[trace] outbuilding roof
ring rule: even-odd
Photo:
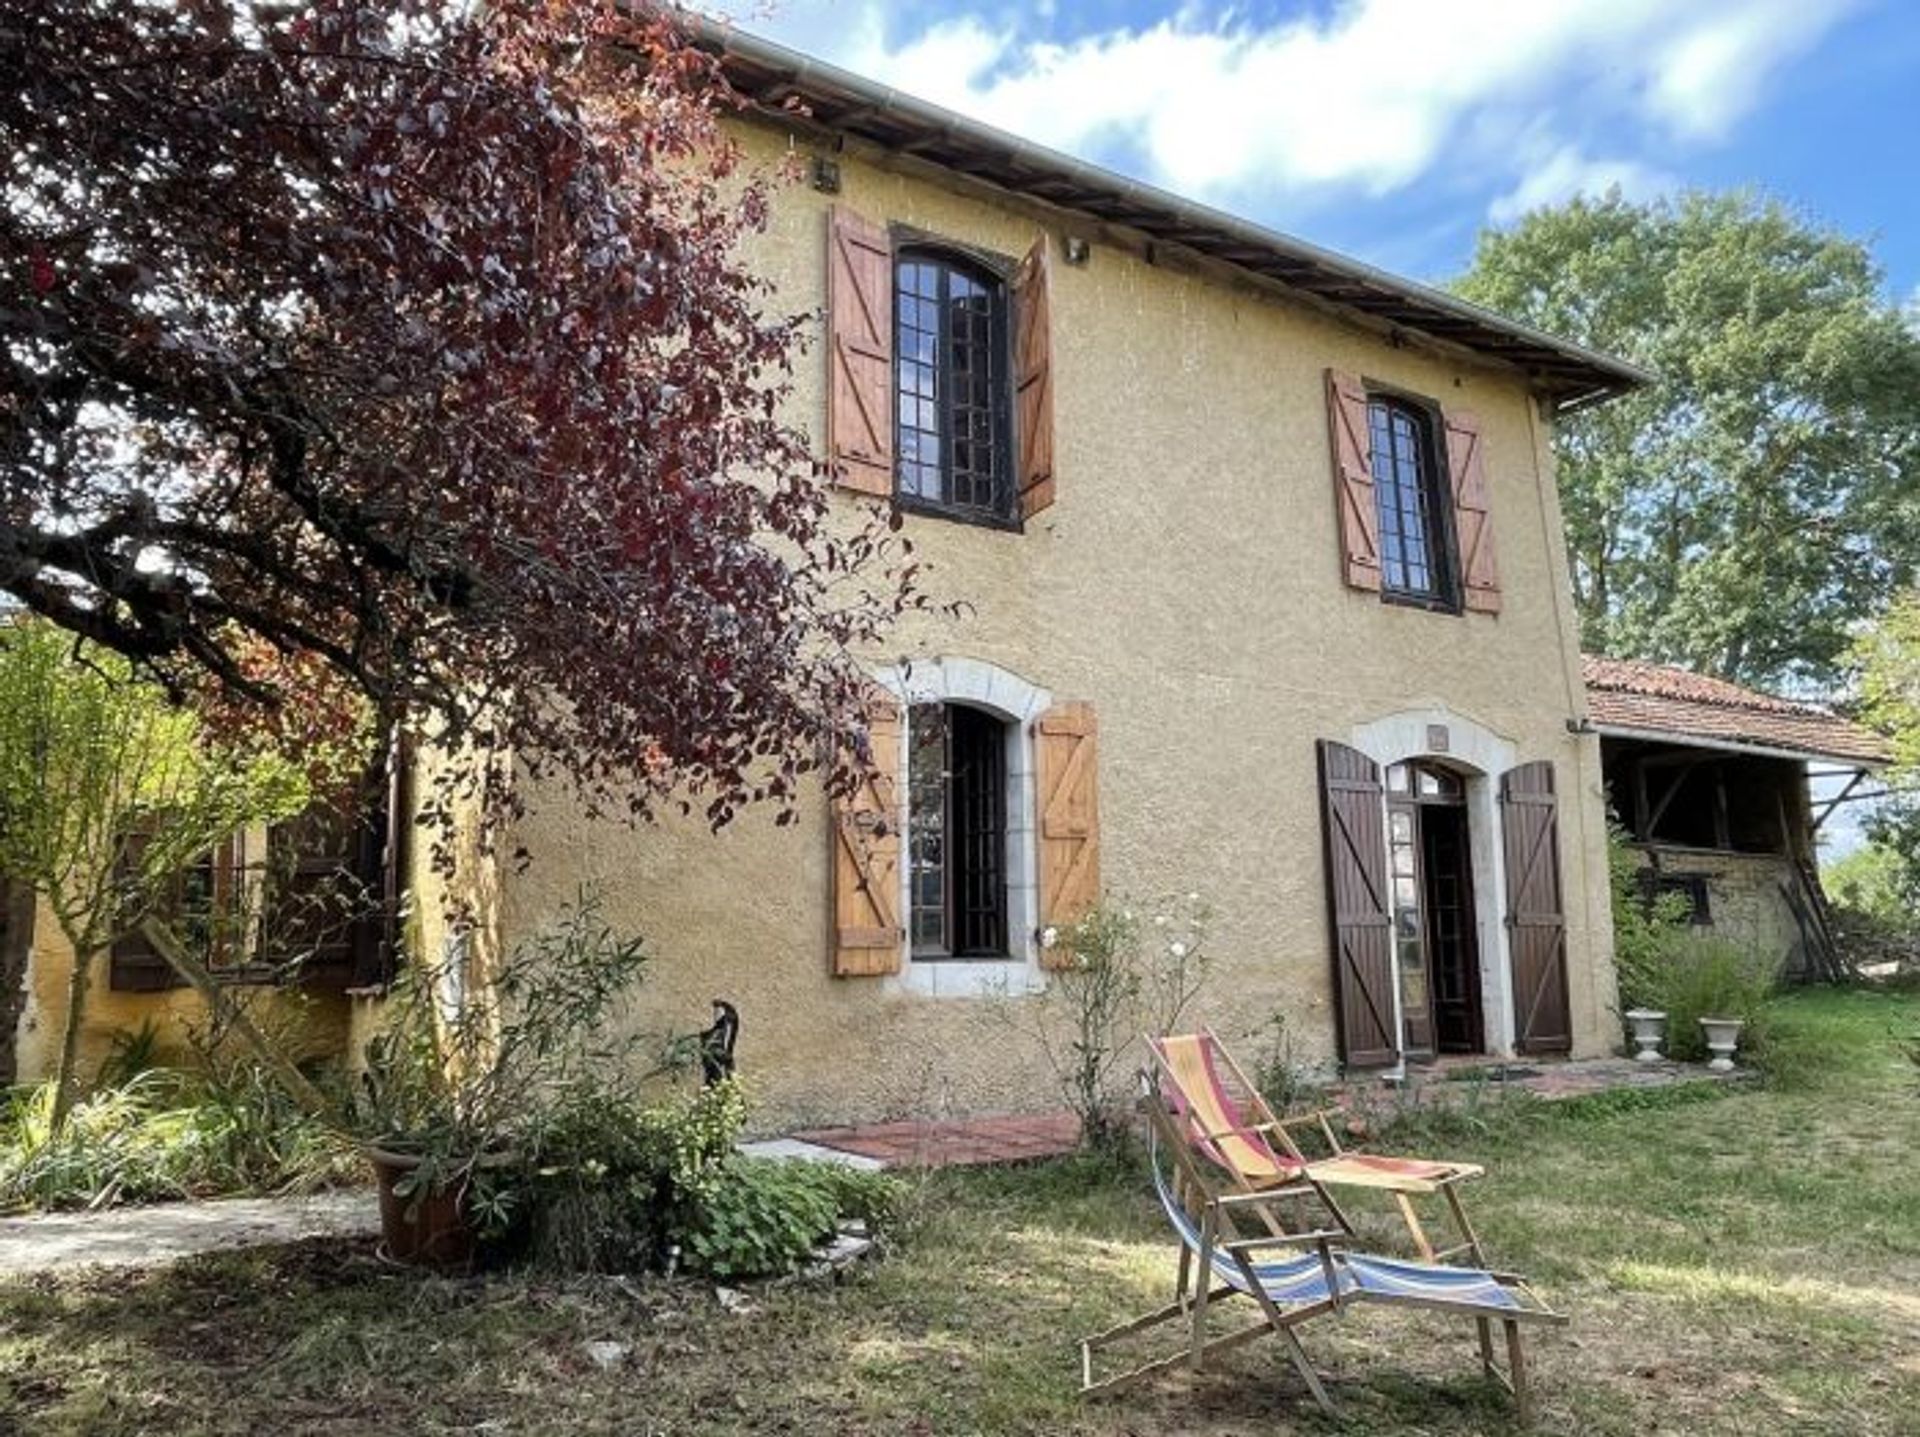
[[[769,118],[848,136],[1137,233],[1154,245],[1175,247],[1226,264],[1407,332],[1417,333],[1514,366],[1563,411],[1618,395],[1649,381],[1652,375],[1635,365],[1539,331],[1446,293],[1036,144],[731,26],[704,20],[696,24],[698,43],[719,56],[725,76],[744,99]]]
[[[1884,738],[1818,704],[1782,698],[1673,666],[1588,655],[1583,660],[1591,723],[1603,734],[1647,738],[1796,757],[1830,759],[1857,766],[1874,767],[1888,762],[1890,750]]]

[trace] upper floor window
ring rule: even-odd
[[[981,268],[937,251],[907,248],[895,257],[895,369],[898,491],[901,499],[977,518],[1007,523],[1013,519],[1012,404],[1006,282]]]
[[[1446,505],[1432,422],[1428,413],[1404,401],[1374,395],[1368,402],[1369,452],[1378,522],[1381,587],[1387,594],[1448,606],[1454,601],[1454,587],[1443,516]]]

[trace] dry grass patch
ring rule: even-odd
[[[898,1250],[849,1284],[763,1292],[751,1316],[727,1315],[704,1288],[653,1281],[565,1283],[508,1274],[456,1282],[394,1273],[364,1248],[330,1242],[203,1259],[160,1271],[21,1282],[0,1288],[0,1431],[60,1433],[427,1433],[1080,1434],[1338,1432],[1500,1433],[1512,1430],[1506,1399],[1478,1376],[1470,1326],[1365,1307],[1310,1328],[1305,1336],[1348,1420],[1338,1427],[1316,1416],[1274,1342],[1253,1343],[1198,1378],[1179,1377],[1091,1404],[1077,1397],[1074,1339],[1163,1300],[1174,1258],[1142,1174],[1070,1160],[1014,1170],[926,1178]],[[1914,1431],[1920,1380],[1920,1096],[1890,1034],[1920,1028],[1920,999],[1818,993],[1785,1003],[1779,1019],[1845,1059],[1796,1083],[1663,1107],[1600,1104],[1489,1115],[1466,1130],[1421,1133],[1421,1144],[1488,1164],[1472,1207],[1496,1260],[1533,1275],[1573,1324],[1534,1339],[1542,1431],[1585,1434]],[[619,1362],[597,1364],[587,1342],[622,1343]]]

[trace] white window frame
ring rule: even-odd
[[[904,706],[897,757],[898,831],[908,833],[910,710],[913,705],[960,702],[991,713],[1006,725],[1005,793],[1008,957],[1002,958],[947,957],[915,959],[911,945],[911,864],[903,841],[899,871],[898,906],[903,934],[900,971],[886,980],[888,989],[926,997],[979,997],[1030,992],[1045,987],[1037,937],[1040,909],[1036,823],[1037,804],[1033,725],[1052,704],[1051,693],[1003,667],[975,658],[945,656],[879,669],[873,677]]]

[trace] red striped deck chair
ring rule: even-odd
[[[1352,1233],[1352,1225],[1329,1189],[1372,1189],[1392,1196],[1418,1256],[1427,1263],[1466,1258],[1475,1266],[1485,1266],[1486,1257],[1458,1195],[1458,1184],[1485,1172],[1476,1164],[1373,1154],[1346,1150],[1325,1110],[1283,1120],[1277,1118],[1210,1028],[1199,1032],[1150,1039],[1150,1046],[1161,1080],[1163,1099],[1183,1125],[1192,1146],[1246,1193],[1296,1187],[1303,1180],[1312,1184],[1343,1230]],[[1412,1200],[1437,1194],[1442,1198],[1459,1240],[1440,1250],[1433,1245]],[[1314,1128],[1326,1154],[1309,1158],[1296,1139],[1295,1129]]]
[[[1197,1371],[1213,1355],[1272,1332],[1283,1341],[1289,1359],[1318,1404],[1332,1416],[1336,1411],[1302,1344],[1298,1329],[1349,1304],[1372,1303],[1442,1312],[1475,1322],[1483,1371],[1512,1394],[1522,1426],[1532,1420],[1522,1328],[1566,1322],[1516,1275],[1475,1268],[1394,1259],[1340,1249],[1345,1233],[1289,1230],[1283,1224],[1278,1191],[1234,1191],[1218,1162],[1203,1162],[1191,1136],[1192,1115],[1173,1112],[1145,1074],[1151,1164],[1156,1192],[1182,1244],[1173,1302],[1081,1341],[1082,1393],[1105,1392],[1184,1364]],[[1189,1334],[1179,1350],[1110,1376],[1095,1377],[1096,1353],[1172,1321],[1186,1323]],[[1215,1333],[1208,1314],[1239,1297],[1252,1301],[1259,1314],[1238,1327]],[[1267,1234],[1245,1238],[1240,1224],[1257,1215],[1266,1223]],[[1505,1333],[1505,1372],[1495,1357],[1494,1323]]]

